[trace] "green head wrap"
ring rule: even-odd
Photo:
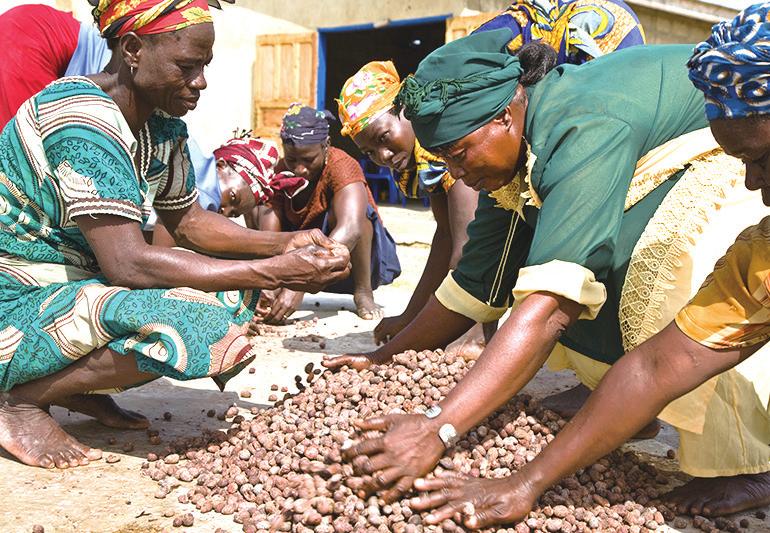
[[[511,29],[503,28],[498,30],[476,33],[449,43],[435,50],[420,63],[415,74],[407,77],[395,101],[396,106],[403,107],[406,118],[410,120],[417,138],[424,147],[431,148],[451,143],[473,132],[493,119],[509,104],[515,93],[522,70],[518,58],[507,51],[507,46],[512,37]]]

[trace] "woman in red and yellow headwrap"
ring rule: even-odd
[[[141,35],[148,35],[165,33],[180,30],[193,25],[212,22],[207,0],[98,0],[92,13],[104,38],[118,38],[131,32]]]
[[[195,107],[206,82],[203,71],[212,58],[214,31],[206,0],[101,0],[94,11],[101,33],[113,40],[116,69],[86,77],[62,77],[25,102],[0,136],[0,234],[0,446],[26,464],[47,468],[71,468],[99,458],[101,452],[75,441],[47,413],[48,405],[59,405],[93,416],[105,425],[129,429],[147,428],[145,417],[119,408],[109,396],[83,393],[136,386],[161,376],[187,380],[211,375],[220,386],[255,357],[246,333],[255,302],[253,290],[281,288],[315,291],[348,275],[349,253],[319,232],[273,234],[246,229],[199,206],[184,124],[179,118]],[[145,244],[141,229],[153,207],[178,244],[208,255]],[[225,261],[214,256],[239,257]]]

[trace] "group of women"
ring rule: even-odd
[[[550,484],[613,449],[659,416],[678,430],[680,468],[695,478],[669,495],[682,512],[711,515],[727,514],[770,502],[770,418],[768,414],[767,350],[760,350],[768,338],[767,283],[763,260],[768,234],[762,221],[767,186],[765,120],[770,69],[767,62],[768,4],[751,7],[731,22],[715,26],[713,36],[694,50],[691,45],[644,46],[613,52],[579,66],[563,64],[545,39],[512,52],[510,28],[479,32],[434,50],[403,83],[393,101],[393,114],[408,122],[420,145],[444,160],[451,176],[479,192],[478,207],[460,260],[413,320],[388,343],[371,354],[339,356],[325,362],[329,368],[387,363],[399,351],[442,348],[475,323],[499,319],[511,304],[514,309],[463,380],[427,414],[393,415],[363,421],[362,429],[383,432],[352,445],[344,454],[387,501],[414,489],[434,491],[411,502],[418,509],[438,508],[428,518],[436,523],[464,512],[468,528],[521,519]],[[418,479],[432,470],[446,449],[525,386],[546,361],[553,368],[571,368],[590,390],[602,384],[576,419],[537,460],[508,480]],[[735,240],[729,254],[713,266]]]
[[[430,491],[411,502],[437,523],[460,512],[471,528],[521,519],[550,484],[617,446],[659,415],[679,431],[681,468],[696,478],[672,495],[683,511],[713,515],[729,513],[770,502],[770,424],[765,343],[768,338],[767,223],[761,219],[770,200],[768,101],[769,3],[750,7],[695,49],[688,45],[640,46],[644,34],[629,8],[617,0],[561,2],[522,0],[473,34],[435,50],[402,82],[389,62],[370,63],[346,83],[339,100],[343,129],[372,159],[398,170],[405,192],[436,192],[437,243],[407,313],[381,326],[378,335],[386,344],[371,354],[341,356],[324,362],[330,368],[386,363],[401,350],[442,348],[477,323],[495,323],[511,305],[513,310],[461,383],[426,414],[394,415],[363,421],[362,428],[383,433],[360,440],[343,453],[388,501],[415,489]],[[60,78],[24,103],[0,136],[0,444],[25,464],[61,468],[85,464],[100,454],[66,434],[46,412],[49,405],[64,405],[120,427],[142,427],[147,421],[93,391],[134,387],[163,375],[186,380],[211,375],[221,385],[255,356],[245,334],[260,290],[313,291],[342,280],[350,274],[351,248],[315,230],[286,233],[245,229],[199,206],[181,117],[197,105],[215,34],[206,0],[95,0],[94,16],[102,36],[114,43],[110,70],[94,75]],[[422,479],[454,442],[518,392],[547,360],[552,368],[571,368],[588,388],[598,389],[546,451],[511,478],[502,480]],[[152,208],[181,249],[148,245],[140,231]],[[247,182],[252,179],[235,143],[221,158]],[[293,142],[297,158],[311,158],[303,142]],[[324,145],[319,156],[325,163],[332,155]]]

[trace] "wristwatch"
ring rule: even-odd
[[[446,449],[453,447],[459,439],[458,434],[454,426],[450,423],[445,423],[439,428],[438,435],[440,439],[443,443]],[[438,404],[431,407],[424,413],[427,418],[431,419],[435,419],[441,414],[442,410]]]

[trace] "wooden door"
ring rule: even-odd
[[[446,28],[445,41],[449,42],[466,36],[484,23],[490,20],[498,14],[498,12],[485,12],[477,15],[469,16],[461,16],[448,18],[446,22]]]
[[[294,102],[301,102],[306,105],[315,106],[316,95],[318,54],[317,49],[317,33],[308,33],[263,35],[257,37],[253,77],[253,117],[252,121],[253,135],[277,139],[283,115],[290,104]]]

